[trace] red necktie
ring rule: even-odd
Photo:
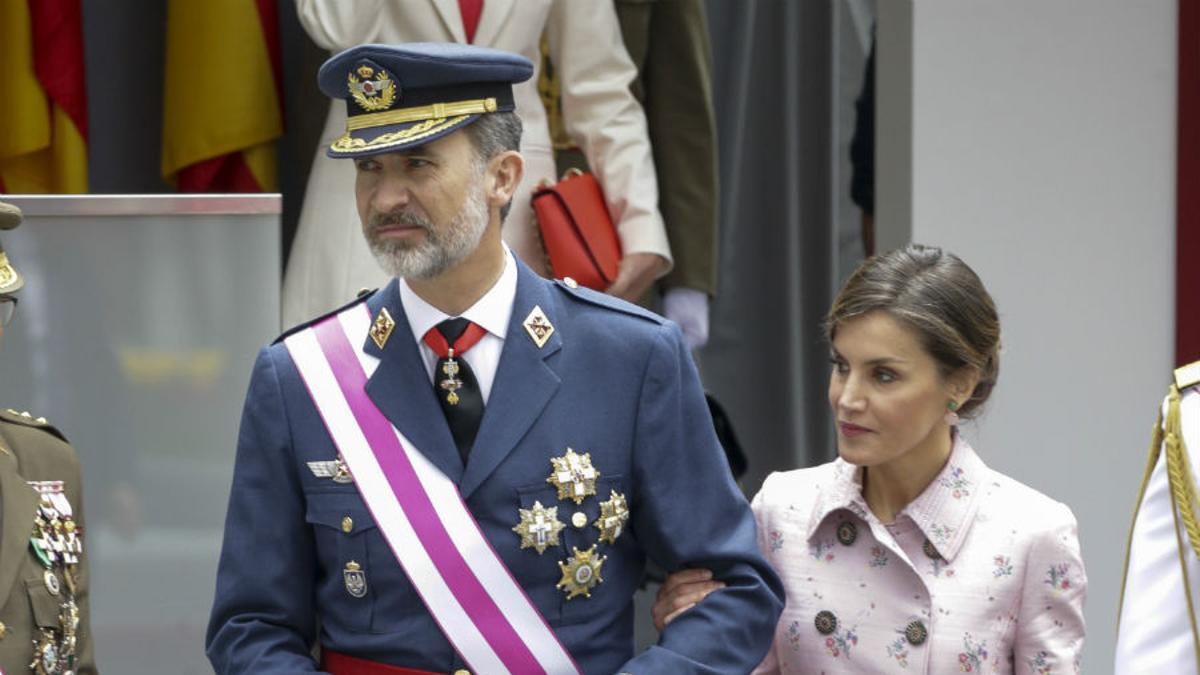
[[[462,18],[467,43],[474,43],[474,38],[482,11],[483,4],[483,0],[458,0],[460,11]]]
[[[444,320],[424,335],[423,340],[439,358],[435,366],[434,392],[443,411],[462,460],[465,465],[483,416],[484,405],[478,382],[467,362],[460,357],[486,334],[486,329],[463,318]]]

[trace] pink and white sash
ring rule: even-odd
[[[455,484],[407,440],[369,399],[365,386],[380,360],[362,351],[372,321],[366,303],[347,309],[285,339],[285,343],[334,442],[353,475],[355,483],[383,535],[440,628],[473,671],[481,673],[512,673],[579,674],[579,668],[488,542],[461,497]]]

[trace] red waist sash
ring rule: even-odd
[[[333,675],[438,675],[427,671],[400,667],[358,658],[327,650],[322,650],[322,669]]]

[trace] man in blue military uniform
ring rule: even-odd
[[[460,45],[359,46],[331,58],[320,71],[321,90],[348,103],[347,131],[328,152],[355,161],[357,205],[368,242],[380,263],[396,277],[388,286],[284,335],[258,355],[246,401],[206,650],[218,673],[540,673],[746,673],[756,665],[768,647],[783,602],[779,582],[758,552],[753,516],[729,474],[690,358],[676,326],[631,304],[533,274],[502,244],[499,227],[523,171],[511,86],[533,74],[530,62],[514,54]],[[726,585],[668,627],[655,647],[634,655],[632,598],[648,557],[670,570],[703,565]]]

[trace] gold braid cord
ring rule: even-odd
[[[1196,514],[1197,490],[1182,432],[1180,416],[1181,395],[1177,387],[1172,385],[1168,398],[1168,412],[1165,430],[1165,447],[1167,459],[1167,469],[1173,500],[1182,518],[1183,523],[1191,548],[1200,561],[1200,522]]]
[[[1167,464],[1167,472],[1172,495],[1172,508],[1175,515],[1177,545],[1194,646],[1198,669],[1200,669],[1200,639],[1192,597],[1187,563],[1178,526],[1181,519],[1194,555],[1200,560],[1200,528],[1195,511],[1196,501],[1196,486],[1182,432],[1180,413],[1181,395],[1177,386],[1172,383],[1168,396],[1168,410],[1164,433],[1164,442]]]
[[[1183,582],[1198,670],[1200,670],[1200,638],[1192,598],[1186,558],[1179,526],[1181,520],[1193,553],[1200,559],[1200,523],[1196,515],[1197,491],[1182,433],[1180,414],[1181,393],[1174,383],[1170,388],[1167,400],[1167,413],[1165,426],[1160,406],[1152,437],[1148,460],[1129,532],[1118,612],[1118,627],[1120,623],[1125,594],[1133,532],[1148,483],[1161,453],[1165,454],[1167,475],[1172,499],[1172,511],[1176,524],[1175,532]]]

